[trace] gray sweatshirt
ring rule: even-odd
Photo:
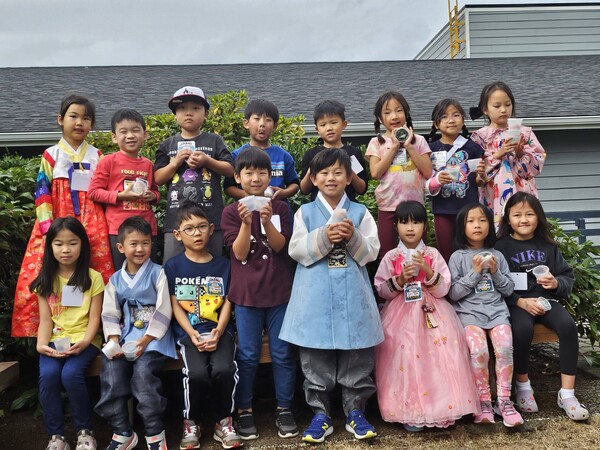
[[[508,306],[502,297],[512,294],[514,286],[507,263],[502,253],[494,249],[481,248],[483,249],[469,249],[456,251],[450,256],[449,267],[451,275],[451,284],[449,295],[455,310],[464,326],[473,325],[488,330],[502,324],[510,324]],[[484,251],[489,251],[496,257],[498,269],[495,274],[490,274],[494,287],[493,291],[476,293],[475,288],[482,280],[484,275],[473,271],[473,256]]]

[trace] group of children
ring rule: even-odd
[[[305,153],[299,178],[291,155],[268,141],[280,118],[276,106],[265,100],[251,100],[245,111],[244,126],[250,131],[250,143],[230,154],[221,137],[201,130],[210,107],[201,88],[187,86],[177,91],[168,103],[182,131],[159,145],[154,163],[138,154],[147,136],[143,116],[131,109],[118,110],[111,121],[112,137],[120,151],[105,157],[85,141],[96,117],[93,103],[83,97],[69,96],[63,100],[58,121],[64,132],[60,142],[44,152],[35,192],[37,217],[18,281],[13,318],[13,335],[36,336],[40,362],[40,398],[50,439],[47,450],[68,450],[60,395],[61,385],[68,392],[78,437],[76,450],[98,448],[91,427],[91,405],[85,386],[85,371],[103,347],[97,332],[102,325],[105,341],[98,414],[110,423],[114,432],[108,450],[130,450],[139,443],[127,414],[127,399],[136,397],[149,450],[167,449],[163,419],[166,404],[158,372],[178,351],[183,364],[183,433],[179,449],[200,449],[200,429],[196,419],[212,397],[213,437],[228,449],[260,436],[253,415],[253,387],[261,352],[263,330],[268,334],[277,404],[275,422],[280,438],[299,435],[292,410],[298,350],[306,401],[315,414],[301,438],[317,444],[333,432],[330,395],[340,383],[346,428],[358,440],[378,436],[364,415],[365,403],[376,391],[383,420],[400,423],[409,431],[448,426],[469,413],[476,423],[492,423],[498,413],[509,428],[524,423],[520,412],[538,411],[527,370],[534,323],[541,322],[556,330],[560,338],[561,383],[557,402],[572,420],[584,420],[590,415],[574,394],[577,341],[576,324],[558,300],[570,296],[574,274],[559,253],[537,195],[534,178],[540,172],[546,155],[530,128],[521,127],[518,140],[507,135],[507,120],[514,115],[514,99],[509,87],[500,81],[484,87],[479,107],[491,122],[468,138],[462,105],[451,99],[441,100],[432,113],[433,129],[428,140],[413,132],[409,106],[403,95],[394,91],[381,95],[374,108],[376,136],[366,150],[371,177],[381,180],[374,194],[379,208],[377,222],[355,196],[366,193],[369,179],[361,151],[342,142],[342,133],[347,124],[343,104],[326,100],[315,107],[314,121],[323,144]],[[164,265],[155,264],[157,227],[152,205],[161,199],[157,186],[167,184],[167,207],[164,220]],[[428,225],[424,195],[431,195],[438,249],[425,245]],[[488,335],[496,357],[497,402],[492,406],[488,369]],[[293,215],[287,199],[300,190],[312,198]],[[383,306],[380,311],[365,265],[380,258],[373,286]],[[221,177],[227,194],[239,200],[223,208]],[[510,399],[515,354],[516,408]],[[531,269],[546,264],[550,271],[536,279]],[[68,338],[68,349],[58,349],[61,338]],[[225,245],[231,258],[222,257]]]

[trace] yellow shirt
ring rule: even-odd
[[[69,306],[63,306],[61,300],[63,288],[67,285],[68,279],[58,276],[58,285],[56,290],[59,294],[53,294],[49,296],[47,300],[51,310],[54,330],[57,331],[51,335],[50,342],[60,338],[69,337],[72,344],[83,340],[86,333],[88,323],[92,297],[104,291],[105,287],[101,274],[93,269],[89,269],[89,273],[92,281],[91,288],[83,293],[83,298],[82,305],[77,307]],[[101,349],[102,340],[101,335],[99,334],[93,339],[92,344]]]

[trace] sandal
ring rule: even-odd
[[[558,394],[557,401],[558,406],[563,409],[569,418],[575,421],[581,421],[589,419],[589,413],[587,409],[583,404],[578,401],[576,397],[567,398],[563,400],[559,390]]]
[[[518,391],[516,393],[516,400],[515,405],[518,410],[522,412],[535,413],[539,411],[538,406],[534,397],[534,393],[532,389],[528,389],[530,390]]]

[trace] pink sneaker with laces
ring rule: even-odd
[[[474,424],[491,424],[495,423],[493,410],[491,402],[487,402],[481,401],[480,403],[481,413],[474,416]]]
[[[494,410],[497,414],[502,415],[504,425],[511,428],[522,425],[524,422],[522,417],[520,413],[516,410],[512,401],[508,400],[501,400],[499,399]]]

